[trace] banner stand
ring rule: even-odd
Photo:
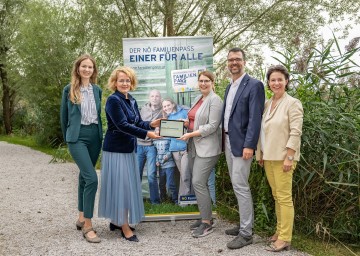
[[[183,36],[181,37],[157,37],[135,38],[123,38],[123,64],[134,69],[138,78],[139,84],[136,90],[130,94],[135,98],[140,108],[146,104],[149,100],[149,94],[151,90],[158,90],[162,98],[169,97],[177,100],[177,104],[190,108],[195,97],[199,94],[198,81],[198,74],[205,70],[213,70],[213,40],[212,36]],[[170,221],[174,224],[175,220],[200,219],[199,212],[178,212],[180,213],[152,214],[145,214],[145,221]],[[142,183],[144,188],[148,187],[143,175]],[[146,189],[145,193],[149,192]]]
[[[192,220],[201,219],[200,213],[198,212],[188,212],[182,213],[177,212],[177,213],[157,214],[145,214],[145,222],[162,221],[171,221],[172,224],[175,225],[175,221],[178,220]],[[213,210],[212,215],[213,216],[211,217],[216,218],[217,214]]]

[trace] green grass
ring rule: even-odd
[[[353,246],[351,247],[347,246],[347,249],[344,245],[337,242],[331,241],[327,239],[323,239],[316,237],[311,236],[307,236],[303,234],[293,234],[292,246],[298,250],[303,251],[315,256],[341,256],[360,255],[360,249],[359,244],[357,247]]]
[[[30,136],[24,137],[20,136],[11,134],[13,135],[0,135],[0,141],[4,141],[9,143],[14,144],[26,146],[38,151],[42,152],[49,155],[54,156],[56,153],[57,149],[49,147],[41,146],[38,145],[33,137],[28,137]]]
[[[145,210],[146,214],[155,214],[174,213],[194,212],[198,212],[199,211],[197,205],[191,205],[183,207],[174,204],[169,202],[170,203],[165,202],[158,205],[153,205],[147,200],[145,200],[144,205]]]

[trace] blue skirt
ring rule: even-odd
[[[111,220],[112,223],[120,226],[126,223],[136,225],[144,219],[144,209],[140,178],[137,156],[135,152],[129,153],[121,153],[102,151],[101,183],[98,213],[99,217],[103,217]]]

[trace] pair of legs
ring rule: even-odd
[[[196,153],[195,156],[189,158],[189,166],[192,166],[192,172],[193,176],[192,178],[192,182],[196,197],[200,213],[201,219],[202,217],[202,222],[209,224],[211,223],[212,215],[212,206],[210,193],[208,183],[209,177],[211,173],[219,158],[219,155],[211,157],[199,157]],[[188,155],[192,156],[195,154],[190,154]]]
[[[156,157],[156,153],[157,155],[156,149],[153,145],[149,146],[138,145],[137,148],[137,153],[140,175],[140,183],[142,180],[142,176],[144,167],[146,161],[147,165],[147,174],[148,182],[149,186],[150,200],[152,204],[160,204],[159,187],[157,178]]]
[[[275,247],[283,246],[284,242],[291,242],[292,237],[292,233],[294,218],[294,209],[292,197],[292,180],[293,172],[296,166],[296,162],[295,161],[292,168],[290,171],[286,172],[283,171],[283,161],[273,161],[265,160],[264,165],[267,178],[270,185],[275,202],[275,210],[277,219],[276,232],[272,237],[275,242]]]
[[[81,125],[81,127],[78,141],[74,143],[68,143],[69,150],[72,157],[79,168],[78,199],[79,221],[84,223],[84,230],[92,227],[91,219],[93,215],[95,197],[98,185],[98,178],[95,170],[95,166],[101,150],[101,141],[99,137],[98,128],[98,124],[93,124],[91,125]],[[92,231],[87,234],[91,238],[97,235]]]
[[[169,191],[171,195],[171,198],[172,202],[177,203],[178,201],[178,193],[175,182],[174,177],[175,171],[175,167],[164,168],[160,167],[159,168],[159,182],[160,196],[161,200],[162,200],[166,199],[167,195],[167,191]]]
[[[181,151],[177,151],[171,153],[178,169],[180,173],[179,195],[179,196],[184,195],[189,195],[193,193],[192,186],[192,177],[191,170],[189,167],[188,152],[185,150]]]
[[[225,138],[225,154],[231,180],[234,192],[236,196],[238,202],[240,219],[240,225],[239,234],[244,237],[251,237],[252,233],[254,218],[254,213],[252,197],[251,192],[248,181],[252,159],[245,160],[241,157],[236,157],[232,154],[231,149],[230,143],[228,134]]]
[[[172,152],[172,156],[180,173],[180,175],[179,196],[184,195],[190,195],[194,193],[192,186],[192,177],[191,168],[189,168],[189,157],[188,153],[185,149],[184,151],[178,151]],[[215,168],[213,168],[210,174],[208,181],[208,185],[210,193],[211,198],[213,205],[216,205],[215,184]]]

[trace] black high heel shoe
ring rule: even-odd
[[[122,237],[126,239],[128,241],[135,242],[139,242],[139,241],[136,235],[132,235],[131,237],[127,238],[123,232],[122,230],[121,233]]]
[[[110,231],[115,231],[116,229],[121,230],[122,230],[122,227],[120,226],[118,226],[110,222],[109,227]],[[129,228],[133,231],[135,231],[135,228],[131,227]]]
[[[110,222],[109,227],[110,231],[115,231],[117,229],[122,230],[121,226],[118,226]]]

